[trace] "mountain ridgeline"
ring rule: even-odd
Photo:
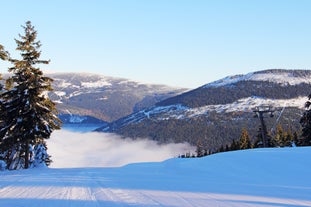
[[[270,99],[289,99],[301,96],[307,96],[311,91],[311,72],[306,70],[295,70],[291,71],[285,70],[267,70],[244,75],[239,75],[226,78],[206,85],[193,90],[171,98],[169,98],[156,104],[157,106],[170,105],[178,103],[192,108],[210,105],[225,104],[229,104],[241,99],[255,96]]]
[[[81,73],[57,73],[48,75],[54,79],[53,85],[54,91],[50,95],[52,100],[57,103],[57,107],[63,122],[66,123],[72,123],[71,120],[75,123],[79,120],[83,120],[84,122],[97,123],[100,121],[110,122],[118,119],[147,107],[149,107],[162,100],[179,94],[185,91],[187,89],[182,89],[174,88],[163,85],[159,85],[145,84],[125,79],[109,77],[97,74]],[[74,117],[72,118],[68,117],[68,115]]]
[[[118,133],[126,137],[141,138],[147,138],[156,140],[162,143],[175,142],[188,142],[195,145],[199,142],[209,149],[214,150],[223,145],[230,144],[233,139],[239,139],[242,129],[246,128],[254,141],[259,129],[259,120],[254,117],[254,108],[265,105],[273,107],[275,109],[273,117],[267,116],[265,119],[269,133],[274,135],[277,124],[281,124],[285,130],[296,131],[300,130],[299,120],[304,110],[304,104],[311,91],[311,71],[307,70],[286,70],[276,69],[274,70],[267,70],[251,73],[244,75],[231,76],[208,84],[193,90],[159,101],[151,107],[138,111],[112,122],[96,130],[98,131]]]

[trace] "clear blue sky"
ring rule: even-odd
[[[13,0],[7,1],[1,0],[1,25],[0,42],[13,54],[16,46],[14,40],[24,30],[20,27],[29,19],[38,31],[38,39],[42,44],[42,58],[51,59],[51,64],[40,68],[55,72],[90,72],[119,77],[151,83],[155,83],[194,88],[229,75],[242,74],[254,71],[274,68],[297,69],[311,69],[311,1],[307,0],[177,0],[48,0]],[[2,62],[0,72],[6,72]]]

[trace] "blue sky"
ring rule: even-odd
[[[42,58],[51,59],[51,63],[47,66],[43,65],[41,69],[51,72],[89,72],[124,78],[151,83],[168,84],[166,85],[194,88],[229,75],[242,74],[259,70],[276,68],[293,69],[311,69],[311,1],[295,0],[184,0],[48,0],[25,0],[1,1],[1,25],[0,42],[16,58],[14,38],[18,38],[18,34],[23,32],[21,26],[29,19],[38,31],[38,39],[42,44]],[[6,65],[0,63],[0,72],[6,72]]]

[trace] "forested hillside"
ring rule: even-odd
[[[145,137],[162,142],[188,142],[195,145],[199,142],[203,144],[207,149],[213,150],[225,145],[232,143],[232,140],[239,138],[243,127],[247,129],[253,142],[259,133],[260,122],[258,118],[254,118],[254,107],[267,105],[272,107],[274,112],[272,118],[268,114],[265,119],[267,126],[268,133],[273,135],[278,124],[282,126],[285,131],[296,132],[300,133],[300,125],[299,121],[304,111],[304,105],[311,90],[311,72],[306,70],[267,70],[248,74],[229,77],[206,85],[160,102],[153,107],[132,114],[116,121],[98,130],[99,131],[114,132],[131,137]]]
[[[120,78],[115,78],[97,74],[81,73],[56,73],[48,75],[54,79],[53,86],[55,91],[49,94],[53,101],[57,102],[57,108],[61,114],[73,114],[83,116],[90,116],[101,120],[110,122],[130,114],[134,112],[151,106],[158,102],[170,97],[177,95],[186,89],[178,89],[163,85],[158,85],[146,84]]]

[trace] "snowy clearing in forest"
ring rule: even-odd
[[[221,153],[201,158],[181,159],[176,158],[167,160],[163,162],[155,162],[132,164],[121,167],[109,168],[62,168],[36,169],[0,172],[0,206],[62,207],[103,206],[111,207],[118,206],[125,206],[150,207],[154,206],[183,207],[193,206],[248,207],[278,206],[282,207],[311,206],[311,181],[310,177],[311,171],[310,163],[311,147],[301,147],[299,148],[288,148],[258,149]]]

